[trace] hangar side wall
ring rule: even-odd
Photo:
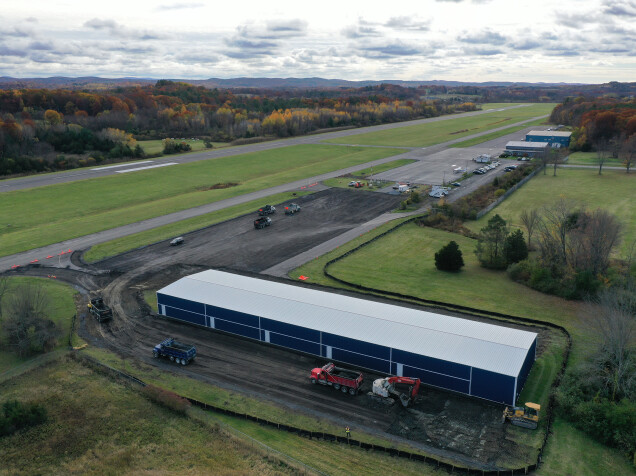
[[[327,359],[339,361],[366,368],[385,374],[400,375],[420,378],[422,383],[510,405],[514,405],[515,378],[459,364],[401,350],[282,322],[163,294],[157,293],[159,313],[171,318],[292,349]]]

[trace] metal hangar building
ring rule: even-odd
[[[534,130],[526,133],[526,141],[531,142],[545,142],[549,143],[551,147],[559,148],[560,147],[567,147],[569,146],[572,133],[565,131],[538,131]]]
[[[420,378],[426,384],[513,406],[527,378],[536,356],[537,334],[531,332],[332,293],[214,270],[208,270],[182,278],[156,292],[159,314],[203,327],[218,330],[286,348],[372,370],[379,373]]]

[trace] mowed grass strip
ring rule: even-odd
[[[174,223],[99,244],[92,247],[83,255],[83,260],[90,263],[166,239],[173,238],[177,236],[253,212],[265,204],[277,205],[288,200],[311,193],[309,192],[285,192],[230,207],[203,215],[180,221]]]
[[[520,131],[528,127],[541,125],[545,123],[547,118],[528,122],[523,125],[507,128],[503,130],[483,135],[479,137],[453,144],[449,147],[460,148],[471,147],[500,137]]]
[[[556,202],[561,198],[573,200],[586,205],[588,209],[601,208],[615,214],[623,225],[622,241],[617,253],[622,257],[626,257],[630,247],[636,237],[636,208],[633,203],[636,190],[636,173],[628,175],[625,171],[605,170],[602,175],[598,175],[597,170],[590,169],[558,168],[556,177],[552,175],[553,171],[550,167],[544,176],[542,171],[490,212],[477,221],[469,221],[464,224],[473,231],[478,232],[494,214],[498,214],[512,226],[519,227],[525,232],[519,217],[524,209],[540,208]]]
[[[618,451],[607,447],[589,438],[586,434],[575,428],[568,422],[556,416],[551,429],[551,434],[542,459],[543,463],[536,474],[540,476],[566,475],[589,476],[624,476],[636,474],[636,467],[632,464]]]
[[[548,115],[556,104],[547,103],[545,104],[535,104],[505,111],[495,111],[475,116],[458,117],[427,123],[355,135],[326,141],[328,143],[398,146],[425,147],[445,142],[492,129],[498,128],[524,120],[543,115]]]
[[[8,291],[4,296],[2,304],[4,313],[8,314],[11,301],[16,290],[21,286],[42,286],[48,305],[46,306],[47,318],[51,320],[57,325],[61,332],[57,347],[59,349],[66,348],[68,344],[68,339],[72,318],[76,312],[74,299],[77,292],[74,288],[53,278],[46,278],[24,277],[7,277],[9,284]],[[0,373],[30,360],[30,358],[19,358],[2,344],[0,348]],[[74,338],[74,345],[80,343],[79,338]],[[0,320],[0,329],[3,324]]]
[[[1,402],[11,399],[17,399],[24,402],[35,401],[47,408],[49,418],[46,423],[0,438],[0,453],[2,457],[0,475],[33,474],[75,474],[92,475],[115,474],[261,474],[265,475],[298,474],[298,469],[291,468],[277,460],[270,461],[248,443],[241,443],[216,428],[174,413],[151,402],[137,391],[90,370],[69,359],[62,360],[3,383]]]
[[[595,152],[574,152],[569,155],[566,164],[569,165],[577,165],[594,166],[598,167],[598,154]],[[621,158],[607,157],[604,162],[603,166],[624,167]]]
[[[163,152],[164,145],[162,140],[147,140],[143,141],[137,141],[137,144],[141,146],[146,154],[152,155],[159,154]],[[198,152],[206,149],[203,140],[198,140],[194,141],[189,139],[182,140],[176,137],[175,141],[180,142],[185,142],[191,146],[193,152]],[[228,147],[230,143],[218,142],[213,142],[212,144],[214,149]]]
[[[7,255],[76,237],[155,217],[324,173],[391,156],[401,152],[396,150],[320,145],[301,145],[137,172],[0,194],[0,238],[2,242],[0,254]],[[214,184],[236,183],[240,185],[219,189],[210,189]]]

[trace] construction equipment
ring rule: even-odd
[[[90,300],[87,306],[91,314],[93,314],[98,322],[103,322],[108,320],[112,318],[113,314],[111,308],[105,304],[102,298],[98,297]]]
[[[507,420],[509,420],[511,424],[522,427],[532,429],[536,429],[538,425],[540,405],[535,403],[527,402],[524,407],[506,407],[502,416],[502,424]]]
[[[319,384],[331,386],[336,390],[340,390],[344,393],[348,393],[351,395],[356,395],[363,383],[363,375],[359,372],[352,370],[336,367],[333,363],[329,363],[320,368],[314,368],[311,372],[309,381],[313,384]]]
[[[372,387],[372,394],[379,397],[386,398],[390,398],[394,396],[398,398],[404,407],[407,407],[415,398],[418,393],[421,382],[419,378],[414,378],[398,376],[394,376],[374,380]],[[401,386],[406,391],[403,391],[397,386]]]
[[[191,362],[196,357],[196,346],[189,344],[184,344],[177,341],[173,338],[169,338],[154,347],[153,352],[153,358],[165,357],[169,358],[169,360],[185,366]]]

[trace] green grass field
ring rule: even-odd
[[[547,118],[545,119],[540,119],[523,124],[525,125],[511,127],[497,132],[493,132],[488,134],[483,135],[477,138],[471,139],[457,143],[451,145],[450,147],[456,148],[460,148],[471,147],[503,136],[517,132],[526,128],[530,126],[541,125],[546,123]]]
[[[163,144],[162,140],[147,140],[143,141],[137,141],[137,144],[141,146],[146,154],[150,155],[161,154],[163,151]],[[184,141],[189,144],[192,148],[192,152],[196,152],[201,151],[206,149],[204,145],[204,141],[200,140],[193,141],[188,139]],[[213,149],[228,147],[230,143],[220,142],[213,142]]]
[[[461,116],[435,122],[361,134],[324,141],[343,144],[353,144],[422,147],[430,146],[503,126],[542,115],[548,115],[556,104],[534,104],[530,106],[500,112],[494,111],[483,115],[463,117]]]
[[[623,171],[616,171],[606,170],[599,176],[596,170],[586,169],[558,168],[556,177],[552,176],[552,170],[547,170],[546,176],[541,172],[494,209],[479,220],[474,222],[466,222],[466,226],[477,233],[494,214],[498,214],[508,221],[513,226],[521,227],[519,216],[524,209],[540,208],[556,201],[561,197],[578,201],[586,205],[591,209],[601,207],[616,215],[624,226],[623,237],[618,253],[622,257],[626,256],[629,247],[636,237],[636,207],[634,207],[633,197],[636,190],[636,174],[627,174]]]
[[[254,211],[264,204],[271,204],[276,205],[293,198],[309,194],[311,192],[286,192],[281,194],[271,195],[261,200],[257,200],[234,206],[167,225],[106,242],[91,247],[83,256],[84,262],[93,262],[163,240],[167,240],[171,238],[243,215]]]
[[[151,402],[137,391],[90,370],[69,359],[63,359],[3,384],[1,402],[14,398],[23,401],[35,401],[45,406],[49,417],[47,422],[0,439],[0,453],[2,457],[0,475],[37,474],[75,474],[92,475],[115,474],[261,474],[267,475],[298,474],[298,469],[289,467],[276,458],[270,460],[246,443],[230,436],[216,425],[178,415]]]
[[[480,104],[482,110],[495,109],[506,107],[514,106],[522,104],[523,103],[482,103],[484,104]]]
[[[596,152],[575,152],[570,154],[567,162],[568,165],[581,165],[594,166],[598,167],[598,156]],[[623,167],[622,160],[618,158],[609,157],[604,161],[604,166]]]
[[[0,197],[0,214],[4,221],[0,225],[1,255],[7,255],[134,222],[186,209],[351,166],[391,156],[402,151],[376,148],[341,147],[326,145],[301,145],[185,164],[139,172],[5,193]],[[228,188],[210,189],[213,185],[232,182],[239,184]]]
[[[3,299],[3,307],[7,310],[13,292],[17,286],[29,284],[36,285],[41,285],[47,297],[48,304],[47,308],[48,312],[48,318],[52,320],[61,329],[62,334],[58,342],[57,349],[66,348],[68,345],[68,339],[72,318],[76,311],[75,309],[74,296],[78,293],[74,288],[55,279],[26,277],[9,277],[9,288],[7,293]],[[11,368],[29,361],[29,358],[24,359],[20,358],[2,346],[0,349],[0,374]],[[78,344],[80,342],[79,338],[75,337],[74,344]]]

